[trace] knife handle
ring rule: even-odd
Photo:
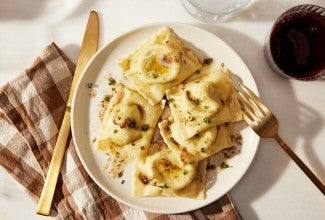
[[[70,132],[70,124],[71,126],[69,107],[65,112],[63,120],[58,137],[53,153],[52,157],[46,177],[43,189],[40,198],[37,209],[37,214],[45,215],[49,215],[51,208],[53,198],[61,166],[65,153],[68,136]]]

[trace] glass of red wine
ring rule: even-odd
[[[286,78],[292,78],[305,81],[316,80],[325,78],[325,9],[319,6],[306,4],[294,7],[284,12],[276,21],[272,28],[265,45],[265,55],[268,62],[274,71]]]

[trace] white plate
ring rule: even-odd
[[[165,24],[155,24],[135,29],[119,37],[101,49],[94,57],[87,66],[77,86],[72,108],[72,132],[79,157],[84,167],[95,182],[107,193],[119,201],[130,206],[154,213],[177,213],[184,212],[200,208],[216,200],[225,194],[237,183],[247,170],[253,159],[258,146],[259,138],[248,128],[242,129],[243,143],[241,153],[227,162],[233,167],[224,170],[218,174],[216,182],[207,191],[207,195],[205,200],[196,200],[184,198],[164,197],[132,197],[132,167],[128,166],[122,179],[114,180],[109,177],[103,168],[106,162],[107,156],[102,153],[97,151],[92,140],[96,137],[100,123],[98,117],[98,106],[108,88],[105,77],[109,73],[113,73],[117,77],[121,77],[122,74],[118,64],[119,59],[127,55],[147,38],[157,32],[157,30],[164,26],[170,26],[182,38],[186,40],[190,47],[206,57],[213,57],[216,65],[220,65],[222,62],[234,73],[239,76],[248,87],[257,92],[256,84],[248,68],[239,56],[224,42],[213,34],[199,28],[182,24],[169,23]],[[91,82],[96,85],[97,96],[94,98],[89,98],[89,89],[86,85]],[[122,185],[121,180],[125,180]]]

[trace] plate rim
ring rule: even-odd
[[[259,96],[259,92],[256,83],[252,74],[250,70],[244,61],[239,55],[229,44],[224,41],[218,36],[214,34],[203,28],[193,25],[184,23],[176,22],[155,22],[137,26],[129,29],[117,35],[114,35],[114,38],[109,41],[100,48],[93,56],[89,61],[82,72],[77,84],[73,96],[71,108],[71,130],[76,152],[79,159],[83,167],[94,182],[106,193],[113,198],[122,203],[131,207],[144,211],[162,214],[175,214],[182,213],[195,210],[201,208],[210,204],[214,202],[226,194],[234,187],[235,187],[247,172],[253,161],[256,155],[256,153],[259,147],[260,139],[256,134],[253,144],[255,147],[253,152],[251,152],[252,156],[247,164],[245,170],[237,179],[234,184],[228,187],[223,194],[204,204],[196,207],[184,210],[172,211],[165,210],[161,209],[153,209],[147,208],[133,204],[118,197],[119,196],[112,192],[93,176],[92,172],[87,165],[79,148],[76,140],[75,117],[74,117],[76,109],[77,109],[75,105],[76,100],[77,92],[80,89],[82,80],[85,76],[91,66],[98,56],[110,46],[119,40],[137,31],[141,31],[141,29],[152,28],[156,28],[166,26],[173,26],[171,27],[180,26],[189,29],[196,29],[207,34],[216,38],[228,47],[242,62],[249,72],[253,80],[254,87],[250,88]]]

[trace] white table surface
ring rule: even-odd
[[[325,0],[306,1],[256,0],[240,14],[226,23],[218,24],[204,24],[189,16],[177,0],[93,0],[89,1],[75,0],[46,0],[42,1],[34,0],[0,0],[0,87],[18,75],[31,64],[35,57],[41,52],[44,47],[53,41],[74,61],[76,61],[89,10],[97,10],[100,15],[100,46],[104,45],[120,34],[132,28],[154,22],[178,22],[192,24],[204,28],[217,35],[227,43],[239,54],[249,67],[254,77],[264,102],[273,111],[280,121],[280,132],[283,138],[317,175],[325,183],[325,81],[304,82],[284,79],[275,74],[268,66],[263,55],[263,44],[266,36],[276,18],[284,11],[293,6],[304,3],[312,3],[325,7]],[[263,139],[260,144],[256,157],[246,174],[241,180],[230,192],[233,201],[243,219],[251,220],[258,219],[325,219],[325,197],[309,180],[295,164],[277,145],[274,141]],[[24,193],[22,188],[0,167],[0,219],[48,219],[35,213],[36,205]]]

